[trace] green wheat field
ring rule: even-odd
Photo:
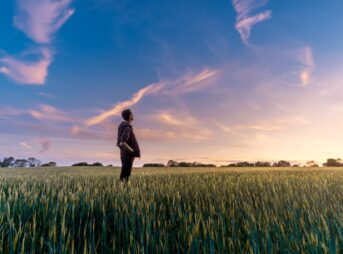
[[[302,168],[162,168],[134,169],[128,185],[123,187],[118,181],[120,168],[103,167],[73,168],[0,169],[0,253],[341,253],[343,248],[343,168],[320,168],[316,169]]]

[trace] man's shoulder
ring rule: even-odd
[[[125,121],[124,121],[120,123],[118,127],[118,129],[121,128],[127,127],[127,126],[132,128],[132,125],[129,123]]]

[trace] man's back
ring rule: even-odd
[[[123,121],[118,127],[117,146],[120,148],[121,152],[121,156],[130,157],[140,157],[140,150],[138,142],[133,131],[133,128],[131,124],[126,121]],[[133,149],[134,151],[133,153],[127,150],[120,146],[120,143],[125,143]]]

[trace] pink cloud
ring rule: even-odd
[[[53,34],[60,29],[60,28],[68,19],[74,12],[74,10],[70,8],[71,0],[17,0],[18,8],[17,12],[14,19],[14,23],[17,28],[25,33],[31,39],[38,43],[47,43],[51,42]]]
[[[299,78],[303,86],[306,86],[310,84],[312,79],[312,73],[315,66],[314,58],[313,55],[313,51],[311,47],[307,46],[299,50],[297,56],[296,56],[298,60],[303,66],[300,71],[299,76]]]
[[[207,68],[199,72],[188,74],[175,81],[171,81],[171,89],[173,93],[180,94],[189,93],[204,89],[213,84],[214,83],[207,82],[205,81],[209,81],[212,77],[213,78],[219,74],[219,70]]]
[[[259,23],[270,18],[271,18],[271,11],[266,11],[261,13],[260,13],[250,17],[245,18],[237,22],[236,27],[241,36],[241,38],[244,44],[248,45],[249,43],[248,41],[250,36],[251,28],[258,23]]]
[[[303,64],[304,65],[309,66],[313,66],[315,65],[314,61],[313,52],[312,48],[308,46],[304,46],[306,47],[301,48],[298,52],[297,58],[299,62]]]
[[[40,140],[39,142],[41,146],[41,151],[40,149],[39,153],[43,153],[49,150],[51,146],[51,140],[47,139],[42,139],[44,140]]]
[[[6,56],[0,59],[0,73],[1,73],[15,81],[20,84],[31,85],[43,85],[46,81],[48,73],[48,68],[52,61],[52,54],[49,49],[45,48],[41,48],[38,53],[34,54],[38,56],[38,60],[26,60],[16,57],[10,56]]]
[[[41,104],[35,109],[26,109],[8,108],[0,109],[0,116],[10,116],[29,115],[33,118],[34,118],[41,121],[64,122],[69,123],[78,123],[80,120],[75,117],[70,116],[69,114],[57,108],[50,105],[45,104]]]
[[[201,83],[215,76],[219,73],[219,70],[215,70],[206,68],[200,72],[193,74],[188,74],[179,78],[175,80],[166,80],[151,84],[141,89],[137,92],[128,100],[116,103],[113,108],[106,110],[98,115],[94,117],[90,118],[85,121],[85,125],[89,127],[90,126],[96,125],[101,123],[110,117],[114,116],[118,116],[124,109],[132,106],[138,103],[146,96],[152,94],[162,93],[170,95],[171,93],[178,94],[193,92],[197,90],[203,89],[209,85],[209,83],[205,84]]]
[[[204,124],[204,123],[186,113],[181,113],[172,109],[168,110],[161,110],[148,117],[155,123],[152,125],[156,126],[156,123],[159,124],[157,131],[155,128],[154,132],[150,132],[146,131],[142,134],[150,135],[147,134],[152,134],[155,139],[164,140],[175,140],[191,142],[197,142],[207,140],[212,137],[213,133]]]
[[[159,122],[167,125],[178,126],[187,126],[194,125],[198,123],[198,121],[192,117],[186,114],[177,114],[166,111],[165,112],[161,111],[159,113],[155,114],[152,118]]]
[[[9,75],[9,70],[5,67],[1,66],[3,67],[0,67],[0,73],[4,74]]]
[[[161,82],[162,83],[157,83],[149,85],[141,89],[136,93],[130,99],[125,101],[119,102],[112,108],[103,112],[100,114],[85,121],[86,126],[90,126],[98,124],[104,121],[110,117],[120,115],[120,114],[124,109],[132,106],[136,104],[147,95],[152,94],[157,92],[163,87],[163,83]]]
[[[18,29],[22,31],[31,39],[37,43],[42,44],[46,44],[51,42],[53,36],[74,12],[74,10],[69,8],[72,0],[17,0],[17,11],[14,20],[14,24]],[[41,85],[45,84],[48,73],[48,68],[53,60],[52,53],[48,48],[40,48],[38,52],[26,54],[28,53],[22,54],[26,57],[30,57],[30,60],[20,57],[7,56],[0,58],[0,73],[10,78],[20,84],[33,85]],[[32,54],[35,59],[36,60],[32,60]]]
[[[152,141],[157,142],[164,142],[169,141],[178,142],[185,143],[183,142],[191,143],[195,143],[208,140],[213,137],[213,133],[211,131],[204,128],[192,128],[170,129],[166,129],[158,128],[160,129],[140,128],[136,128],[135,131],[140,140]]]
[[[269,0],[232,0],[233,5],[236,12],[237,12],[236,25],[235,27],[240,34],[242,40],[245,45],[249,45],[249,39],[251,30],[253,26],[259,23],[268,19],[272,17],[272,12],[269,10],[253,15],[250,14],[258,8],[265,5]]]
[[[217,123],[217,127],[222,131],[234,135],[240,135],[245,132],[249,131],[262,132],[273,132],[284,131],[292,127],[297,127],[297,128],[309,125],[311,123],[305,117],[301,116],[293,115],[295,116],[289,116],[278,118],[266,120],[248,124],[234,125],[225,125],[221,123]]]
[[[233,6],[237,13],[237,18],[239,19],[243,19],[249,15],[253,10],[263,6],[270,0],[232,0]]]
[[[33,149],[31,148],[33,147],[25,142],[20,142],[20,145],[25,148],[28,149]]]
[[[42,104],[39,106],[39,110],[33,110],[35,109],[28,110],[28,114],[30,114],[34,119],[45,121],[43,120],[50,121],[69,122],[75,122],[76,120],[68,116],[67,115],[66,113],[52,106],[44,104]]]

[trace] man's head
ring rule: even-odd
[[[132,122],[134,120],[132,111],[129,109],[125,109],[127,110],[122,111],[122,116],[125,121]]]

